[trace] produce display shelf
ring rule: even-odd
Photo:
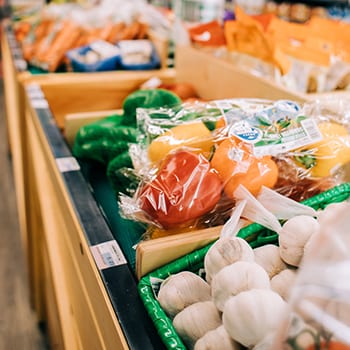
[[[141,279],[138,286],[139,292],[145,306],[167,349],[179,349],[186,350],[187,348],[173,326],[172,321],[161,307],[155,296],[154,281],[163,280],[172,275],[185,271],[189,271],[200,274],[204,267],[204,259],[207,252],[212,244],[208,245],[159,268],[148,274]],[[350,183],[343,183],[304,201],[303,203],[317,210],[324,209],[328,204],[342,202],[346,200],[350,197]],[[278,234],[254,222],[240,230],[237,236],[244,239],[254,248],[262,246],[266,244],[278,244]]]
[[[91,102],[91,93],[98,91],[91,110],[101,110],[99,103],[106,104],[114,97],[113,106],[108,106],[104,109],[113,109],[120,107],[122,99],[155,73],[167,82],[174,80],[174,70],[160,70],[156,72],[118,72],[89,74],[67,73],[31,74],[14,37],[11,24],[5,23],[1,41],[4,71],[4,88],[9,145],[14,173],[17,202],[22,240],[28,266],[30,289],[30,301],[39,321],[46,323],[51,345],[58,349],[160,349],[164,347],[144,308],[137,292],[137,281],[110,229],[102,209],[96,201],[91,187],[71,153],[63,134],[63,117],[70,112],[80,111],[82,107],[77,97],[80,93]],[[52,108],[61,112],[55,114]],[[61,101],[62,96],[67,99]]]
[[[81,171],[78,163],[72,155],[55,122],[39,85],[31,84],[26,89],[29,107],[34,113],[32,117],[37,125],[41,130],[49,147],[50,152],[55,162],[56,169],[60,174],[64,183],[64,187],[67,191],[87,241],[87,243],[102,279],[127,341],[130,348],[135,349],[162,349],[157,337],[148,323],[147,316],[138,296],[135,278],[126,261],[105,220]]]

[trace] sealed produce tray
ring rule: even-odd
[[[174,328],[171,320],[162,309],[155,296],[153,286],[153,281],[158,279],[164,279],[171,275],[184,271],[189,271],[197,273],[204,267],[204,258],[211,245],[210,244],[202,248],[180,258],[150,273],[142,278],[138,285],[139,293],[147,311],[155,326],[162,340],[168,349],[187,349]],[[316,209],[323,209],[329,204],[344,201],[350,197],[350,183],[344,183],[322,193],[303,201],[303,203]],[[258,247],[270,243],[277,244],[278,240],[278,234],[258,224],[254,223],[240,230],[237,236],[243,238],[248,241],[252,248]]]

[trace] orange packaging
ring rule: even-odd
[[[50,35],[45,38],[46,41],[36,56],[36,60],[40,66],[49,71],[54,72],[63,61],[66,53],[71,48],[75,47],[81,34],[81,28],[77,26],[77,25],[70,21],[64,21],[56,24],[56,32],[51,32]]]
[[[262,24],[250,16],[245,14],[239,7],[235,10],[237,21],[225,21],[225,34],[227,45],[229,51],[236,51],[254,56],[270,63],[275,63],[274,58],[274,51],[275,49],[273,41],[271,37],[265,33]]]
[[[223,28],[218,21],[213,21],[206,23],[197,25],[188,29],[189,35],[193,43],[198,44],[202,46],[222,46],[226,45],[225,33]]]

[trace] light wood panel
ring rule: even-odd
[[[27,119],[29,147],[31,153],[36,155],[32,159],[35,179],[40,208],[44,229],[43,246],[42,250],[47,252],[47,264],[52,280],[52,289],[49,291],[57,306],[56,323],[51,315],[50,334],[56,334],[55,339],[60,338],[59,333],[61,327],[62,343],[58,345],[58,349],[128,349],[127,345],[114,310],[111,305],[99,273],[94,261],[74,208],[73,208],[64,183],[39,122],[34,111],[29,109]],[[43,272],[38,269],[36,279],[38,285]]]
[[[213,55],[189,46],[177,46],[175,58],[176,60],[176,78],[180,81],[188,81],[192,83],[200,96],[205,99],[243,98],[261,98],[273,100],[282,99],[290,99],[296,101],[303,102],[308,99],[307,95],[291,91],[268,80],[254,75],[237,67],[233,64],[222,59],[217,58]]]

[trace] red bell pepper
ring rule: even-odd
[[[214,209],[219,200],[221,195],[222,185],[221,181],[215,170],[211,169],[209,161],[204,156],[185,150],[179,150],[178,152],[171,153],[165,158],[160,167],[155,178],[144,186],[140,191],[138,199],[141,208],[149,217],[152,221],[166,229],[177,227],[183,227],[192,223],[198,218]]]

